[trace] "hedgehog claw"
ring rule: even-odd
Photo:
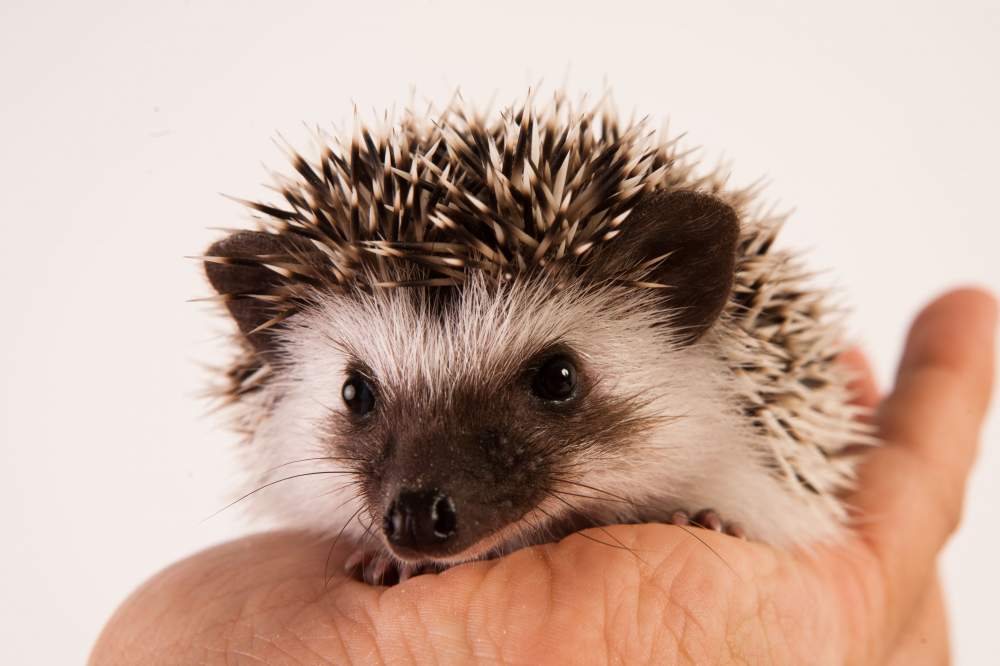
[[[692,526],[719,532],[741,539],[746,539],[744,530],[740,524],[724,522],[716,511],[708,508],[695,514],[693,518],[686,511],[680,510],[673,512],[668,520],[668,524],[679,526]]]
[[[679,510],[671,514],[668,524],[679,526],[686,526],[690,524],[690,519],[687,512]]]
[[[715,511],[710,509],[705,509],[696,514],[693,523],[697,526],[714,531],[719,532],[723,532],[723,524],[721,519]]]
[[[418,564],[411,564],[407,563],[402,565],[399,567],[398,578],[398,582],[402,583],[414,576],[419,575],[424,572],[423,566]]]
[[[344,562],[344,571],[353,579],[372,585],[382,585],[386,577],[391,564],[386,556],[379,552],[360,549],[351,554]]]
[[[351,554],[344,562],[344,570],[347,575],[354,579],[367,584],[377,586],[391,586],[433,570],[428,565],[399,562],[387,554],[377,551],[358,550]]]
[[[370,554],[367,551],[358,549],[350,554],[345,561],[343,566],[344,572],[350,575],[359,567]]]

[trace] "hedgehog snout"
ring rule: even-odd
[[[490,541],[491,536],[515,522],[538,502],[538,489],[544,485],[544,472],[531,458],[528,445],[519,433],[493,424],[480,430],[463,424],[413,435],[393,438],[393,446],[382,461],[380,476],[372,481],[373,512],[381,517],[381,531],[385,544],[397,557],[412,561],[440,560],[473,553]]]

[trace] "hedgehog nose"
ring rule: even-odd
[[[406,490],[399,493],[383,517],[383,531],[387,539],[394,545],[418,551],[441,545],[448,541],[456,534],[457,518],[454,503],[449,497],[435,490],[410,491]]]

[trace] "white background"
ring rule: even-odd
[[[201,521],[222,504],[236,477],[231,437],[197,397],[207,377],[197,362],[218,360],[223,322],[189,298],[208,294],[197,264],[182,257],[199,253],[218,235],[207,227],[241,225],[244,211],[217,193],[261,197],[268,167],[286,168],[271,140],[278,130],[296,146],[308,147],[303,124],[349,120],[353,101],[366,113],[408,99],[411,83],[429,99],[441,101],[459,84],[468,99],[508,102],[542,78],[548,91],[567,80],[571,91],[600,93],[606,78],[623,110],[669,119],[710,159],[733,159],[738,184],[768,176],[770,197],[796,209],[783,243],[810,250],[810,260],[855,308],[851,329],[871,354],[883,382],[889,381],[908,320],[923,301],[950,284],[974,282],[1000,289],[998,212],[1000,13],[996,2],[904,3],[760,2],[442,3],[117,2],[22,3],[5,0],[0,11],[0,286],[0,526],[0,664],[80,663],[112,608],[140,581],[175,558],[248,529],[235,511]],[[964,528],[943,559],[960,664],[988,663],[995,655],[1000,568],[1000,426],[995,409],[972,486]]]

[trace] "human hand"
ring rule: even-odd
[[[663,525],[616,526],[605,528],[636,554],[572,535],[561,542],[522,550],[499,560],[462,565],[439,575],[423,575],[391,588],[372,587],[341,577],[327,584],[322,570],[329,546],[303,534],[278,532],[248,537],[204,551],[161,572],[135,592],[109,621],[90,658],[93,664],[236,663],[300,664],[517,662],[522,663],[712,663],[921,664],[948,661],[946,620],[936,568],[937,555],[960,521],[966,479],[973,462],[993,380],[996,304],[990,296],[976,290],[959,290],[934,301],[913,322],[893,392],[881,402],[862,356],[853,353],[845,359],[863,371],[858,390],[861,402],[877,407],[876,421],[885,445],[871,452],[860,471],[859,489],[849,500],[864,519],[844,543],[805,551],[786,551],[700,529],[697,540],[680,528]],[[346,546],[332,555],[339,563],[350,554]]]

